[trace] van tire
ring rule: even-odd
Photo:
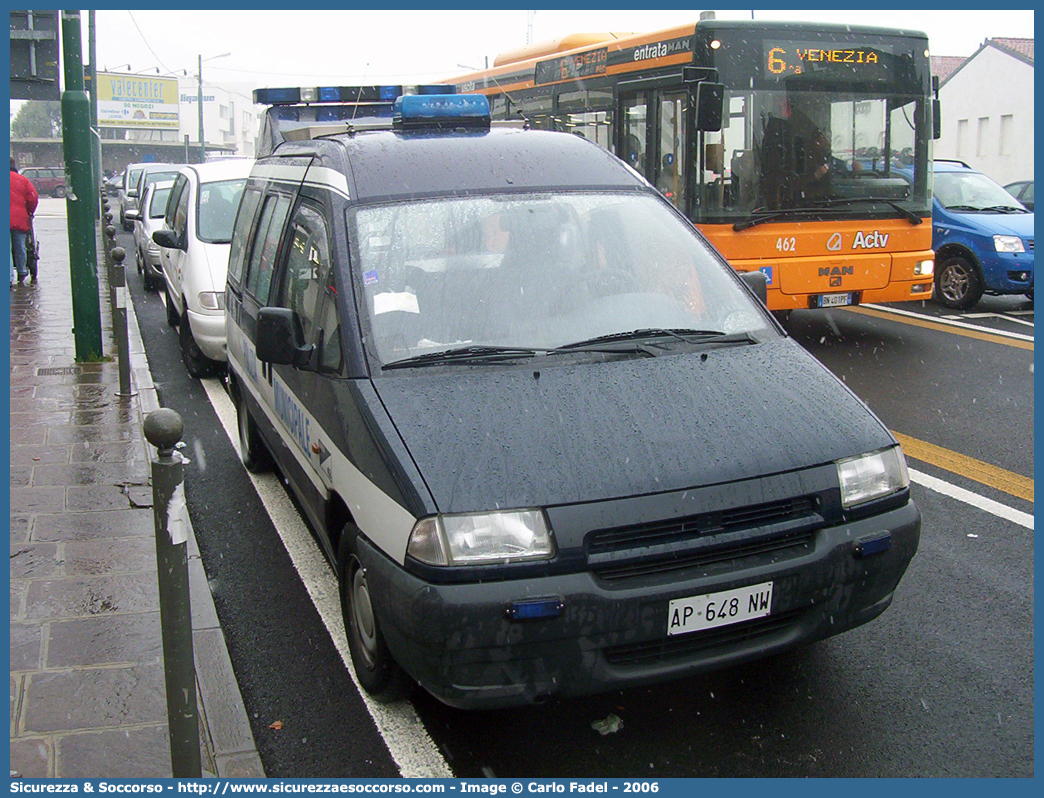
[[[180,319],[179,315],[170,294],[168,289],[166,293],[166,318],[168,326],[173,328],[178,326]]]
[[[237,425],[239,434],[240,458],[245,468],[252,473],[263,473],[269,471],[272,466],[272,459],[262,439],[259,431],[247,407],[242,387],[237,386],[236,395]]]
[[[342,566],[340,570],[340,592],[342,613],[354,670],[359,684],[371,698],[380,703],[392,703],[405,697],[411,685],[409,677],[395,661],[386,644],[371,598],[365,570],[355,552],[355,542],[360,532],[348,523],[342,531]]]
[[[220,364],[208,358],[199,348],[193,336],[187,315],[181,321],[179,328],[179,341],[181,348],[183,362],[190,376],[197,379],[210,376],[216,373]]]
[[[955,253],[942,259],[938,266],[935,277],[935,298],[948,308],[962,310],[971,308],[978,302],[984,291],[984,283],[977,266],[969,256],[961,253]]]

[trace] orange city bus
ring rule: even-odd
[[[482,93],[489,98],[493,119],[522,121],[530,127],[570,131],[616,153],[672,201],[739,271],[761,270],[768,278],[768,307],[774,311],[925,299],[932,294],[931,153],[937,101],[933,102],[927,37],[922,33],[881,28],[711,19],[651,34],[580,34],[500,55],[491,69],[448,80],[458,93]]]

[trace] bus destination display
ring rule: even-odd
[[[812,74],[825,76],[833,74],[864,78],[886,77],[893,54],[891,48],[884,46],[865,46],[846,43],[802,42],[764,42],[764,77],[770,79],[803,74]]]
[[[588,77],[605,74],[608,58],[608,51],[606,47],[566,57],[536,63],[534,81],[537,85],[563,80]]]

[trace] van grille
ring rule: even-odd
[[[695,515],[682,518],[595,531],[588,537],[588,567],[602,579],[617,580],[662,573],[800,547],[810,548],[816,530],[826,524],[817,511],[818,500],[811,495]]]
[[[720,646],[739,643],[776,632],[789,626],[804,610],[797,609],[775,615],[729,626],[641,643],[617,646],[605,649],[603,653],[608,662],[615,665],[631,665],[685,658],[696,652]]]
[[[1027,239],[1027,244],[1029,251],[1033,251],[1034,249],[1034,239]]]

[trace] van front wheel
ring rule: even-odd
[[[392,657],[386,645],[372,601],[366,571],[353,551],[346,555],[340,587],[342,610],[351,657],[358,682],[370,697],[381,703],[391,703],[404,697],[409,687],[409,678]],[[342,535],[358,534],[347,525]]]
[[[242,386],[238,386],[236,403],[240,448],[240,457],[246,469],[252,473],[263,473],[270,469],[272,464],[269,453],[263,442],[259,431],[247,408]]]

